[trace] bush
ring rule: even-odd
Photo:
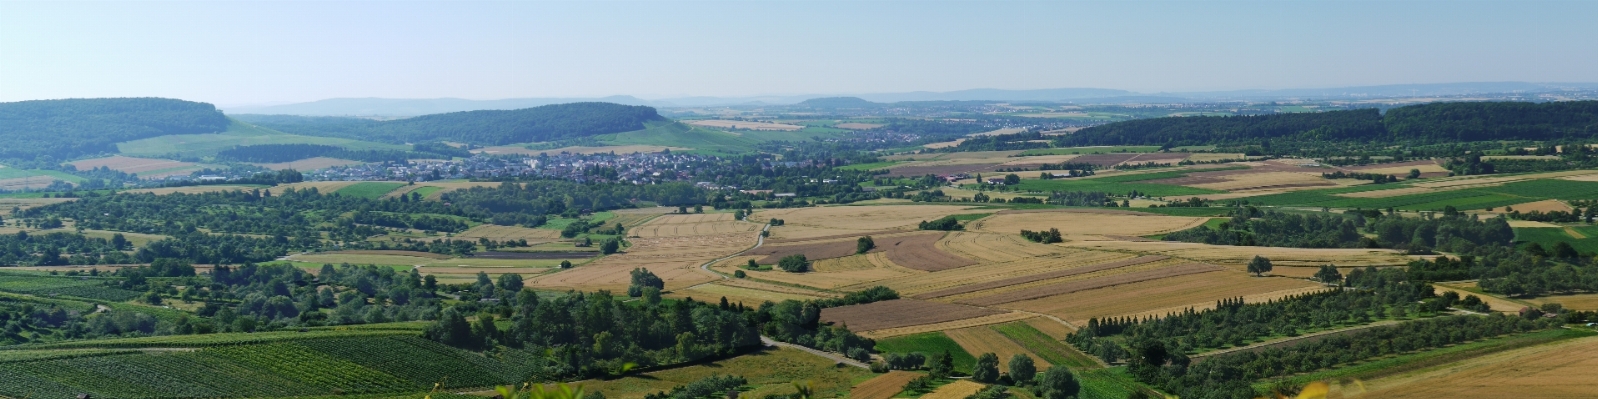
[[[778,267],[785,271],[793,273],[800,273],[809,271],[809,262],[803,254],[796,254],[783,257],[779,262]]]
[[[952,216],[947,216],[936,220],[919,222],[919,230],[930,230],[953,231],[963,230],[963,226],[961,226],[958,220]]]

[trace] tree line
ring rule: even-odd
[[[357,118],[288,116],[284,115],[239,115],[241,120],[285,132],[304,135],[397,143],[450,141],[482,145],[498,145],[552,141],[645,129],[644,122],[665,120],[652,107],[594,102],[549,105],[517,110],[485,110],[426,115],[396,120],[380,121]]]

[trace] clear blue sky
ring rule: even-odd
[[[648,98],[739,95],[1096,87],[1144,92],[1322,87],[1386,84],[1498,81],[1596,82],[1598,73],[1598,1],[1556,2],[1395,1],[1051,2],[455,2],[0,2],[0,101],[69,97],[162,96],[231,105],[307,101],[334,97],[481,98],[630,95]]]

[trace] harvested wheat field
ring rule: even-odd
[[[1035,317],[1021,321],[1050,337],[1057,340],[1063,340],[1071,333],[1075,331],[1073,327],[1065,325],[1058,321],[1044,317]]]
[[[1313,249],[1270,247],[1248,247],[1215,245],[1166,241],[1151,242],[1113,241],[1082,241],[1068,242],[1062,245],[1076,248],[1164,255],[1220,265],[1242,267],[1256,255],[1267,257],[1277,267],[1317,267],[1327,264],[1335,264],[1340,267],[1391,266],[1403,266],[1413,259],[1429,258],[1429,256],[1408,256],[1394,250],[1380,249]]]
[[[512,226],[504,226],[488,224],[482,224],[455,235],[455,237],[473,240],[484,238],[495,241],[522,240],[544,242],[552,241],[560,239],[560,231],[551,229],[541,229]]]
[[[969,306],[905,299],[898,299],[864,304],[822,309],[820,321],[842,325],[848,325],[852,331],[866,331],[945,322],[1001,314],[1006,312]]]
[[[640,267],[646,268],[666,281],[667,290],[674,290],[718,279],[713,273],[698,268],[701,264],[748,249],[755,244],[757,235],[751,230],[747,232],[677,236],[659,236],[628,239],[632,245],[624,253],[607,256],[589,264],[528,280],[531,286],[540,288],[585,290],[608,289],[615,291],[624,290],[630,283],[629,270]],[[678,226],[682,229],[691,230],[695,228]],[[723,222],[709,222],[697,224],[714,224]],[[654,225],[653,220],[645,226]]]
[[[946,331],[977,326],[983,326],[1007,323],[1034,317],[1034,314],[1023,312],[1013,311],[1010,312],[972,318],[928,324],[889,328],[866,331],[856,331],[863,337],[874,339],[878,339],[931,332]]]
[[[783,257],[799,254],[803,255],[809,260],[820,260],[844,257],[856,254],[857,248],[857,237],[847,237],[849,238],[826,240],[809,240],[791,244],[781,243],[771,243],[750,251],[745,255],[764,255],[757,262],[763,264],[775,264]],[[880,247],[870,250],[874,252],[880,252],[884,249]]]
[[[853,232],[875,232],[885,230],[915,230],[920,222],[937,219],[949,215],[993,212],[989,210],[981,210],[966,206],[932,205],[896,205],[892,206],[838,206],[782,209],[759,211],[752,217],[754,221],[770,218],[783,219],[786,224],[773,230],[796,226],[834,230],[833,235],[846,234]]]
[[[1097,278],[1033,287],[959,301],[959,303],[981,306],[990,306],[1062,295],[1150,281],[1222,271],[1220,266],[1198,263],[1185,263],[1169,267],[1110,275]]]
[[[922,399],[963,399],[976,393],[987,386],[986,385],[968,380],[958,380],[951,383],[944,385],[929,393],[920,397]]]
[[[1052,364],[1012,340],[987,326],[978,326],[944,331],[945,335],[959,344],[961,348],[974,355],[979,355],[985,353],[995,353],[1000,361],[999,369],[1004,372],[1008,372],[1008,360],[1016,354],[1024,354],[1033,358],[1035,364],[1039,370],[1048,368]]]
[[[1540,211],[1541,212],[1553,212],[1557,211],[1564,212],[1571,212],[1575,209],[1566,203],[1559,200],[1551,199],[1541,201],[1531,202],[1512,205],[1510,207],[1517,211],[1524,212]]]
[[[1143,256],[1135,258],[1081,266],[1048,272],[960,286],[916,295],[916,299],[927,299],[951,296],[987,290],[1003,288],[1041,281],[1067,277],[1114,269],[1167,259],[1163,256]]]
[[[694,298],[700,301],[716,302],[720,298],[725,298],[731,303],[744,303],[749,306],[755,306],[766,301],[778,302],[788,300],[806,301],[819,299],[823,297],[784,292],[777,292],[756,288],[730,286],[719,282],[698,285],[674,292],[666,296],[674,298]]]
[[[187,175],[203,167],[194,163],[162,159],[138,158],[118,155],[109,157],[76,161],[68,163],[79,170],[89,170],[104,167],[120,172],[136,174],[141,178],[155,178],[176,175]]]
[[[629,235],[645,238],[662,237],[685,237],[750,232],[755,232],[762,228],[760,224],[735,220],[732,214],[727,213],[711,214],[665,215],[657,217],[630,230]]]
[[[1018,259],[1014,261],[982,264],[981,266],[960,268],[907,276],[884,281],[877,283],[894,289],[903,296],[910,296],[968,285],[1037,274],[1135,257],[1128,254],[1108,252],[1067,250],[1059,254],[1040,257]]]
[[[1419,371],[1365,382],[1370,397],[1391,398],[1436,398],[1440,397],[1487,398],[1589,398],[1598,397],[1598,383],[1595,383],[1594,370],[1598,368],[1598,337],[1587,337],[1560,342],[1500,352]]]
[[[875,282],[900,277],[924,273],[924,272],[899,266],[888,260],[885,252],[871,253],[817,261],[812,264],[813,271],[806,273],[789,273],[778,270],[766,271],[745,271],[753,278],[828,290],[857,285],[870,285]],[[715,270],[727,274],[732,274],[749,259],[757,258],[740,256],[732,258],[713,266]]]
[[[169,187],[162,188],[140,189],[124,191],[124,193],[130,193],[135,194],[146,193],[159,195],[178,194],[195,194],[215,192],[237,191],[241,190],[246,191],[255,189],[270,190],[277,187],[270,188],[251,186],[215,185],[205,185],[201,186]]]
[[[1018,234],[1020,230],[1045,231],[1057,227],[1064,236],[1110,235],[1139,236],[1167,233],[1200,226],[1210,218],[1164,216],[1160,215],[1129,213],[1122,214],[1073,212],[1059,212],[1033,212],[999,213],[984,219],[971,222],[966,229],[972,231],[1005,234]]]
[[[968,139],[961,138],[952,141],[932,143],[922,145],[925,148],[934,149],[949,148],[958,146],[962,143]]]
[[[1253,295],[1305,288],[1320,288],[1319,284],[1298,279],[1251,277],[1242,272],[1218,271],[1137,282],[1101,289],[1094,289],[1018,302],[1003,304],[1003,308],[1022,310],[1052,315],[1077,325],[1083,325],[1089,317],[1124,316],[1152,311],[1184,307],[1202,308],[1213,305],[1219,299]]]
[[[935,245],[942,251],[982,263],[1007,262],[1021,259],[1061,253],[1067,251],[1057,246],[1036,243],[1029,241],[1015,234],[1000,234],[961,232],[951,232]]]
[[[899,266],[924,271],[936,271],[947,270],[976,264],[976,262],[939,250],[935,244],[944,236],[943,232],[928,232],[886,237],[875,239],[876,245],[886,252],[888,260]]]
[[[1246,154],[1238,153],[1193,153],[1187,159],[1196,162],[1209,162],[1231,160],[1243,160],[1247,158]]]
[[[888,399],[896,396],[909,381],[919,377],[923,374],[906,371],[894,370],[863,382],[854,387],[849,394],[849,399]]]
[[[277,186],[274,191],[292,189],[297,191],[308,190],[313,188],[322,194],[330,194],[344,188],[360,182],[348,181],[320,181],[318,182],[306,182],[294,183]]]
[[[1548,303],[1558,303],[1568,310],[1587,311],[1598,311],[1598,294],[1578,294],[1574,295],[1563,295],[1532,298],[1526,301],[1534,304],[1541,305]]]
[[[1528,304],[1518,302],[1505,299],[1497,296],[1480,294],[1465,290],[1464,288],[1477,288],[1477,283],[1473,282],[1468,283],[1452,284],[1433,284],[1433,288],[1438,295],[1451,291],[1457,293],[1461,298],[1472,295],[1476,296],[1489,306],[1490,310],[1496,312],[1517,312],[1521,309],[1528,306]]]
[[[252,165],[260,166],[272,170],[282,170],[289,169],[301,171],[310,171],[338,166],[342,166],[362,164],[364,162],[350,160],[326,157],[316,157],[312,158],[304,159],[289,162],[273,163],[252,163]]]

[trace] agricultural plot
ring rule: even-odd
[[[1413,259],[1425,258],[1425,256],[1407,256],[1396,250],[1380,249],[1316,249],[1273,247],[1245,247],[1162,241],[1125,241],[1107,240],[1103,241],[1080,241],[1068,242],[1062,245],[1075,248],[1163,255],[1208,263],[1241,268],[1256,255],[1269,258],[1278,269],[1285,267],[1317,267],[1328,264],[1335,264],[1341,267],[1373,267],[1403,266]]]
[[[144,179],[152,179],[178,175],[187,175],[204,167],[205,166],[194,163],[162,159],[138,158],[118,155],[109,157],[76,161],[68,163],[79,170],[89,170],[104,167],[121,172],[135,174]]]
[[[106,280],[98,278],[84,278],[4,273],[0,275],[0,291],[48,297],[65,296],[95,300],[119,302],[131,300],[142,293],[104,285]]]
[[[805,381],[810,383],[816,397],[836,397],[849,393],[855,381],[866,379],[874,375],[868,371],[853,367],[835,367],[835,361],[794,349],[780,348],[765,350],[713,362],[651,372],[614,379],[579,382],[587,392],[602,392],[607,398],[624,399],[640,399],[647,395],[717,375],[738,375],[748,380],[751,391],[741,392],[741,396],[758,398],[770,394],[791,394],[795,392],[791,382]],[[895,394],[902,383],[893,387]]]
[[[761,227],[759,224],[735,220],[731,213],[716,213],[714,214],[664,215],[656,218],[644,224],[630,230],[629,234],[645,238],[674,237],[686,237],[758,231]]]
[[[1022,155],[1052,155],[1075,154],[1097,154],[1120,153],[1145,153],[1158,151],[1160,146],[1090,146],[1088,147],[1080,147],[1037,149],[1025,151]]]
[[[1093,289],[1005,304],[1001,307],[1052,315],[1076,325],[1083,325],[1088,318],[1154,314],[1162,315],[1190,307],[1199,310],[1212,307],[1218,299],[1241,297],[1247,302],[1261,302],[1321,288],[1318,284],[1299,279],[1250,277],[1240,272],[1223,271],[1187,275],[1137,282],[1116,286],[1111,289]]]
[[[1015,286],[1030,283],[1114,269],[1167,259],[1163,256],[1144,256],[1135,258],[1089,265],[1054,271],[967,285],[915,295],[916,299],[929,299],[963,294],[981,291]]]
[[[315,157],[288,162],[274,163],[253,163],[251,164],[272,170],[295,170],[305,172],[339,166],[356,165],[364,162],[326,157]]]
[[[1007,262],[1027,258],[1056,254],[1066,251],[1056,246],[1034,243],[1012,234],[989,234],[965,232],[951,232],[936,244],[940,250],[982,263]]]
[[[410,146],[327,137],[303,136],[284,133],[274,130],[235,121],[222,133],[204,134],[169,135],[118,143],[117,148],[122,155],[133,157],[154,157],[168,155],[179,155],[203,157],[213,155],[218,152],[240,146],[271,144],[309,144],[330,145],[355,150],[410,150]]]
[[[494,155],[522,155],[559,154],[563,153],[578,154],[613,153],[617,154],[650,153],[661,152],[665,150],[676,151],[692,150],[691,148],[663,146],[659,145],[626,145],[604,146],[571,146],[552,149],[538,150],[529,149],[526,145],[508,145],[504,146],[485,147],[470,152]]]
[[[1196,275],[1224,270],[1219,266],[1197,263],[1187,263],[1169,267],[1111,275],[1098,278],[1033,287],[958,301],[962,303],[978,306],[990,306],[1062,295],[1142,282],[1153,281],[1181,276]]]
[[[580,267],[549,274],[528,280],[531,286],[550,289],[571,289],[588,290],[607,289],[617,292],[626,289],[630,282],[629,270],[643,266],[666,281],[667,290],[678,289],[718,279],[714,274],[699,268],[701,264],[746,250],[755,244],[757,237],[755,228],[743,232],[672,236],[646,236],[628,239],[631,245],[626,252],[608,256]],[[672,231],[712,231],[714,227],[695,226],[742,222],[671,223],[666,215],[646,223],[633,231],[648,230],[658,233],[668,225]],[[750,222],[743,225],[756,226]]]
[[[852,331],[866,331],[944,322],[1001,314],[1006,312],[968,306],[916,300],[901,299],[823,309],[819,319],[823,322],[849,326]]]
[[[975,264],[976,262],[943,252],[936,247],[935,243],[942,238],[943,233],[938,232],[886,237],[876,240],[877,245],[886,251],[887,259],[897,265],[923,271],[938,271],[952,269]]]
[[[773,235],[777,235],[779,231],[793,227],[807,227],[829,231],[827,235],[836,235],[877,232],[885,230],[915,230],[921,221],[934,220],[945,216],[963,214],[988,213],[993,211],[966,206],[938,205],[895,205],[891,206],[844,206],[778,209],[759,211],[750,220],[763,220],[771,218],[784,219],[785,225],[773,228]]]
[[[1075,370],[1099,368],[1103,366],[1096,359],[1073,348],[1033,326],[1044,325],[1053,330],[1064,326],[1056,322],[1040,317],[1022,321],[989,326],[988,328],[1026,349],[1034,357],[1040,371],[1050,365],[1061,365]]]
[[[801,254],[810,260],[820,260],[837,258],[854,255],[857,249],[857,244],[854,238],[845,238],[836,240],[827,240],[807,241],[791,244],[780,244],[766,245],[745,254],[750,255],[765,255],[756,262],[763,264],[776,264],[782,257]],[[881,253],[882,247],[871,250]]]
[[[1051,228],[1056,228],[1069,239],[1078,239],[1082,236],[1103,236],[1107,235],[1140,236],[1168,233],[1195,227],[1207,222],[1209,218],[1167,216],[1129,212],[1079,212],[1057,211],[1018,212],[1006,211],[969,224],[966,230],[1002,234],[1018,234],[1020,230],[1047,231]]]
[[[10,216],[13,208],[20,210],[26,210],[31,208],[44,206],[76,200],[69,198],[0,198],[0,216]]]
[[[1032,357],[1039,370],[1045,369],[1053,364],[992,328],[996,326],[979,326],[946,331],[945,335],[961,346],[966,352],[979,355],[983,353],[995,353],[1000,360],[999,369],[1004,372],[1009,372],[1008,360],[1016,354],[1024,354]]]
[[[536,242],[546,242],[561,239],[559,230],[549,229],[528,228],[515,226],[504,226],[489,224],[482,224],[455,235],[456,238],[475,240],[483,238],[495,241],[526,240],[531,243]]]
[[[895,397],[909,381],[921,377],[923,374],[906,371],[895,370],[863,382],[853,387],[848,394],[850,399],[887,399]]]
[[[242,190],[245,191],[256,189],[271,189],[265,186],[241,185],[203,185],[201,186],[169,187],[161,188],[128,190],[126,193],[147,193],[159,195],[180,194],[197,194],[215,192],[238,191]]]
[[[884,252],[871,253],[816,261],[812,263],[812,271],[804,273],[789,273],[778,270],[762,271],[745,271],[751,278],[825,290],[837,289],[849,286],[868,285],[874,282],[921,273],[920,271],[899,266],[888,260]],[[724,274],[733,274],[750,259],[757,258],[740,256],[732,258],[714,265],[713,269]]]
[[[968,380],[958,380],[953,382],[939,387],[932,392],[920,397],[923,399],[963,399],[976,393],[987,386],[986,385]]]
[[[976,359],[972,354],[966,351],[957,343],[942,332],[929,332],[877,340],[876,350],[883,353],[922,353],[928,355],[947,352],[951,355],[955,371],[968,373],[974,368]]]
[[[1588,337],[1500,352],[1450,363],[1443,367],[1435,367],[1365,382],[1372,396],[1387,398],[1498,397],[1580,398],[1598,397],[1598,384],[1592,384],[1592,370],[1598,366],[1598,337]]]
[[[775,123],[746,121],[724,120],[695,120],[684,122],[691,125],[715,128],[728,129],[761,130],[790,131],[799,130],[804,128],[804,126]]]
[[[1067,250],[1059,254],[1040,257],[1018,259],[1014,261],[983,264],[979,266],[953,269],[896,278],[875,283],[894,289],[903,296],[911,297],[925,293],[969,285],[1050,272],[1093,264],[1131,258],[1133,255],[1109,252]]]
[[[779,302],[786,300],[806,301],[820,299],[824,296],[795,293],[796,289],[755,282],[738,282],[743,284],[752,286],[735,286],[730,283],[716,282],[693,286],[667,295],[674,298],[694,298],[705,301],[715,301],[719,298],[725,298],[731,303],[743,303],[749,306],[755,306],[766,301]]]
[[[405,183],[393,182],[360,182],[339,189],[333,193],[343,196],[348,196],[362,198],[374,199],[382,197],[392,191],[405,185]]]
[[[1528,302],[1533,304],[1540,305],[1551,303],[1557,303],[1561,305],[1566,309],[1580,311],[1593,311],[1598,310],[1598,294],[1575,294],[1573,295],[1563,295],[1539,297],[1526,300]]]

